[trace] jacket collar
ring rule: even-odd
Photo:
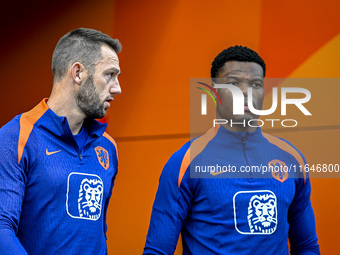
[[[231,136],[236,139],[240,139],[241,140],[245,138],[248,140],[252,140],[254,141],[263,137],[261,128],[259,127],[253,132],[246,132],[242,131],[238,132],[231,131],[221,126],[218,129],[218,134],[219,132],[222,136],[226,136],[230,137]]]
[[[44,120],[36,124],[42,125],[44,129],[50,130],[52,132],[56,135],[61,137],[66,136],[66,137],[73,136],[67,118],[64,116],[58,116],[49,108],[47,104],[48,98],[44,98],[37,106],[48,110],[44,113]],[[83,125],[88,129],[89,135],[94,138],[102,136],[105,131],[107,127],[107,123],[100,123],[99,121],[92,119],[88,118],[84,120]]]

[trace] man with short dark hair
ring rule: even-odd
[[[44,99],[32,110],[19,115],[0,129],[0,248],[0,254],[12,255],[25,254],[107,254],[106,237],[106,214],[118,168],[118,155],[116,143],[105,131],[107,124],[102,124],[94,119],[104,117],[115,96],[121,93],[118,77],[120,73],[118,54],[121,50],[121,45],[117,39],[112,39],[107,35],[92,29],[80,28],[70,32],[60,39],[55,49],[52,60],[53,88],[49,99]]]
[[[277,175],[270,172],[262,173],[242,172],[243,167],[277,165],[290,165],[298,167],[306,164],[303,155],[289,142],[262,132],[260,127],[242,124],[259,117],[250,111],[247,102],[251,90],[253,107],[262,110],[264,90],[265,63],[255,51],[243,46],[235,46],[222,51],[212,63],[211,78],[222,103],[217,103],[216,118],[227,120],[223,125],[217,125],[201,136],[187,143],[169,159],[162,172],[156,197],[154,202],[150,225],[143,254],[174,254],[179,235],[181,232],[183,244],[183,254],[233,254],[237,255],[248,254],[288,254],[288,238],[290,243],[291,254],[320,254],[316,235],[314,215],[310,200],[311,185],[308,176],[305,172],[287,174],[283,172]],[[217,84],[233,85],[242,91],[244,99],[244,115],[233,115],[233,97],[231,91],[225,88],[217,88]],[[235,167],[236,171],[217,171],[218,167],[231,166]]]

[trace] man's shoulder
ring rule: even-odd
[[[262,133],[265,139],[270,143],[283,150],[291,153],[295,151],[296,152],[303,156],[301,152],[289,141],[283,138],[266,133]]]
[[[10,151],[12,155],[18,154],[18,162],[20,162],[25,153],[30,147],[33,152],[35,151],[37,143],[36,142],[36,122],[40,120],[48,108],[46,104],[40,103],[32,109],[26,112],[20,114],[16,116],[10,121],[6,124],[0,129],[1,153],[7,153],[7,155]],[[33,144],[33,148],[29,146]]]
[[[192,142],[192,140],[189,141],[184,144],[176,151],[172,154],[169,160],[170,161],[178,161],[180,162],[184,159],[183,158],[188,151]]]
[[[19,135],[20,127],[20,118],[22,114],[16,116],[15,117],[3,126],[0,129],[0,140],[3,141],[9,138],[13,139],[13,136],[17,136]]]
[[[44,114],[48,109],[47,105],[42,102],[41,102],[29,111],[22,113],[16,116],[10,121],[6,124],[0,129],[0,134],[1,138],[5,138],[11,135],[15,135],[18,136],[23,134],[24,133],[31,133],[32,130],[35,124]]]
[[[178,150],[172,155],[169,161],[175,161],[181,163],[183,167],[184,166],[188,167],[193,159],[195,158],[207,147],[208,143],[215,138],[218,131],[218,128],[212,128],[202,135],[195,137],[191,139],[187,142]]]
[[[117,149],[117,144],[114,138],[106,132],[104,132],[102,136],[104,139],[104,140],[108,141],[108,143],[112,145]]]
[[[178,175],[179,170],[180,172],[181,167],[185,161],[186,156],[189,156],[186,154],[190,154],[189,148],[191,143],[191,141],[188,141],[179,149],[172,154],[165,165],[164,169],[163,170],[163,175],[164,173],[164,172],[168,172],[172,174]]]
[[[301,167],[305,166],[307,162],[303,154],[290,142],[283,138],[281,138],[271,135],[264,133],[263,134],[263,135],[271,145],[272,145],[279,149],[280,153],[282,153],[286,155],[290,158],[292,163],[297,164]],[[305,180],[308,175],[304,169],[303,173],[303,177]]]
[[[107,149],[116,155],[117,161],[118,159],[118,147],[116,142],[114,138],[106,132],[104,132],[102,136],[100,138],[98,142],[101,145],[96,146],[95,150],[97,148],[101,149],[102,148]]]
[[[19,143],[20,125],[20,116],[22,115],[18,115],[2,127],[1,126],[0,133],[0,156],[2,159],[2,164],[9,164],[4,162],[11,162],[11,159],[15,159],[18,152]]]

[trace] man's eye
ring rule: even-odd
[[[237,86],[238,84],[238,82],[229,82],[229,84]]]
[[[255,88],[259,88],[263,85],[258,83],[254,83],[251,85]]]

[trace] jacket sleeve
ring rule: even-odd
[[[9,229],[5,229],[3,227],[0,231],[0,240],[1,238],[0,245],[0,254],[3,255],[27,255],[26,251],[25,250],[20,243],[18,239],[13,231]]]
[[[190,188],[190,171],[186,171],[179,187],[179,174],[182,161],[185,154],[189,147],[189,143],[188,143],[172,156],[166,164],[163,170],[159,181],[159,185],[153,207],[149,229],[143,255],[144,254],[173,254],[175,250],[182,227],[184,221],[191,207],[191,202],[193,197],[192,188]]]
[[[107,198],[105,202],[104,209],[104,223],[103,221],[104,227],[104,232],[106,240],[107,240],[107,235],[106,235],[108,227],[107,224],[107,212],[109,204],[110,199],[112,195],[113,190],[116,176],[117,176],[118,170],[118,152],[117,154],[115,150],[111,158],[114,158],[113,162],[114,166],[114,176],[112,177],[110,191]],[[117,148],[114,149],[117,150]]]
[[[9,255],[16,255],[27,254],[23,247],[20,243],[16,235],[18,230],[19,222],[26,184],[26,176],[23,164],[18,164],[18,139],[19,127],[10,123],[0,129],[0,185],[0,255],[4,254]]]
[[[292,255],[315,255],[320,253],[316,231],[315,220],[314,214],[310,199],[311,191],[311,185],[308,172],[306,174],[306,179],[301,177],[295,179],[296,183],[296,190],[294,198],[288,212],[289,233],[290,249]],[[306,165],[306,161],[303,155],[299,152],[303,159]]]

